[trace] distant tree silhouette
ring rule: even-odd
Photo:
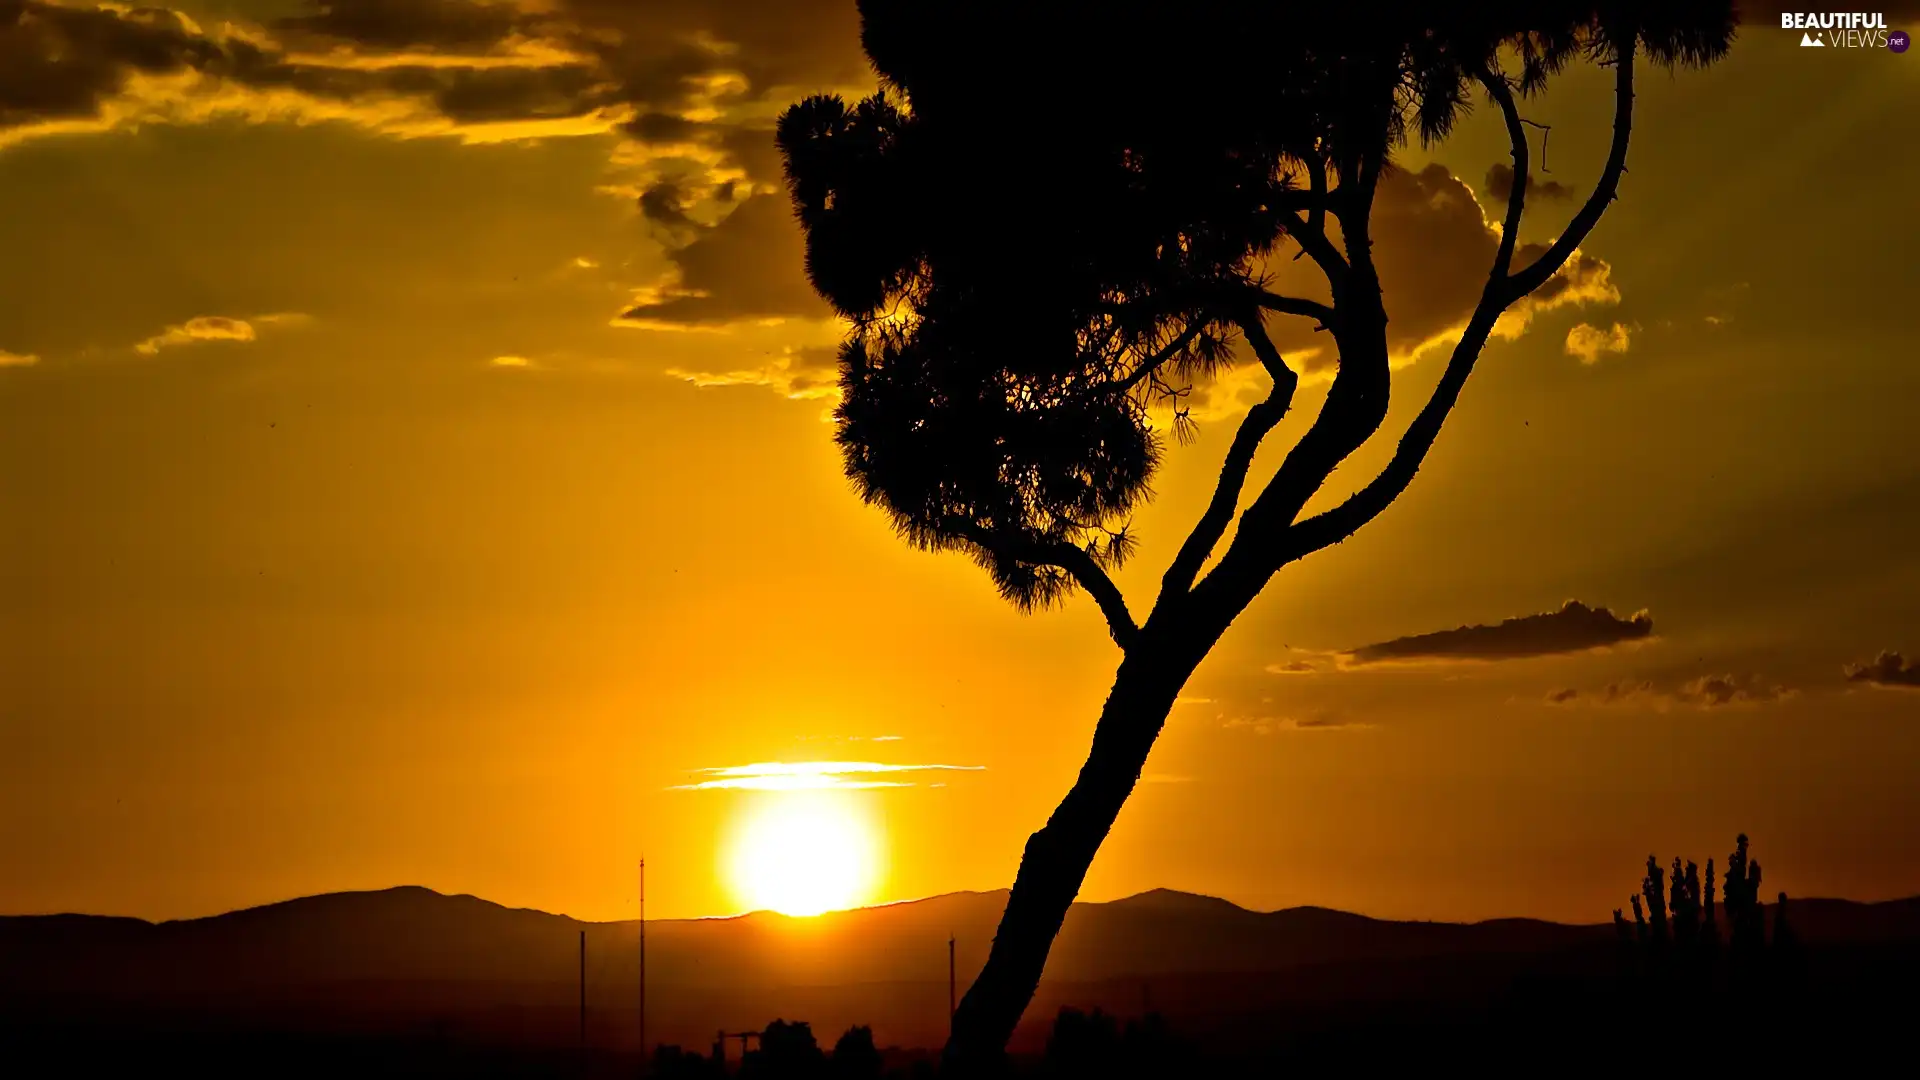
[[[1375,0],[1289,5],[1204,0],[1122,7],[1086,0],[860,0],[864,46],[885,88],[862,102],[814,96],[786,110],[776,132],[814,286],[854,326],[841,350],[837,439],[856,487],[917,547],[970,554],[1020,610],[1049,606],[1077,588],[1093,596],[1123,654],[1085,765],[1057,811],[1029,840],[986,965],[959,1005],[946,1055],[963,1069],[997,1060],[1033,993],[1063,919],[1189,675],[1280,568],[1346,539],[1385,510],[1411,484],[1501,315],[1554,278],[1605,212],[1625,171],[1637,62],[1704,65],[1724,55],[1734,30],[1730,0],[1502,0],[1454,5]],[[1513,180],[1488,278],[1435,389],[1382,471],[1328,510],[1303,514],[1335,469],[1375,435],[1385,420],[1392,369],[1370,217],[1379,180],[1407,139],[1443,140],[1476,91],[1497,107],[1510,140]],[[1272,381],[1235,432],[1210,503],[1164,573],[1150,614],[1139,622],[1109,575],[1136,547],[1128,516],[1145,498],[1163,448],[1148,406],[1171,404],[1176,437],[1191,433],[1185,395],[1244,346]],[[1531,166],[1518,104],[1577,57],[1613,68],[1616,106],[1610,151],[1590,196],[1538,258],[1515,260]],[[1269,319],[1307,319],[1328,336],[1338,367],[1320,413],[1244,510],[1220,559],[1201,574],[1236,520],[1256,450],[1289,410],[1299,378],[1267,331]],[[1324,276],[1329,301],[1272,292],[1265,265],[1290,244]]]
[[[866,1026],[856,1026],[848,1029],[836,1042],[831,1058],[831,1075],[837,1080],[878,1080],[882,1067],[881,1056],[873,1041],[871,1029]]]
[[[1646,902],[1651,946],[1657,950],[1663,950],[1669,941],[1670,931],[1666,898],[1664,889],[1663,874],[1654,856],[1650,855],[1647,860],[1646,874],[1642,882],[1642,894]]]
[[[827,1060],[818,1045],[808,1022],[775,1019],[761,1031],[758,1048],[745,1052],[738,1075],[745,1080],[814,1080],[827,1076]]]
[[[1741,834],[1728,861],[1723,905],[1732,940],[1723,954],[1714,902],[1715,864],[1709,859],[1704,881],[1696,864],[1674,860],[1675,877],[1665,906],[1654,902],[1663,880],[1655,859],[1650,855],[1640,894],[1630,898],[1637,922],[1630,928],[1619,909],[1614,910],[1614,927],[1630,958],[1628,970],[1697,986],[1711,983],[1745,995],[1764,988],[1790,989],[1804,982],[1805,958],[1798,938],[1787,918],[1787,894],[1779,892],[1773,920],[1773,941],[1768,944],[1766,916],[1757,898],[1762,869],[1751,856],[1748,836]]]

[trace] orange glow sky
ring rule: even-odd
[[[767,126],[799,94],[866,86],[850,3],[339,3],[325,20],[300,3],[172,1],[191,20],[146,16],[165,64],[56,38],[73,1],[0,29],[0,355],[0,911],[193,916],[315,892],[411,883],[590,918],[632,917],[634,861],[648,858],[650,918],[731,913],[725,839],[790,792],[712,781],[753,763],[951,767],[821,772],[872,823],[885,858],[870,900],[1000,887],[1081,762],[1118,655],[1090,601],[1023,618],[966,559],[913,553],[851,493],[830,440],[832,319],[806,287]],[[1594,277],[1491,347],[1414,489],[1355,540],[1285,570],[1197,673],[1086,885],[1089,899],[1175,886],[1262,908],[1311,903],[1391,917],[1604,920],[1635,886],[1646,853],[1722,856],[1743,829],[1782,890],[1870,899],[1920,892],[1920,678],[1893,665],[1848,677],[1886,651],[1920,654],[1920,369],[1913,366],[1917,150],[1907,136],[1920,54],[1802,48],[1777,23],[1749,28],[1712,72],[1645,76],[1623,194],[1585,246]],[[1450,243],[1471,250],[1505,136],[1483,108],[1445,146],[1404,156],[1386,302],[1412,349],[1456,319]],[[1652,618],[1653,635],[1574,654],[1367,664],[1359,646],[1560,609],[1566,600]],[[1210,491],[1234,416],[1261,388],[1236,374],[1203,395],[1200,442],[1169,455],[1122,588],[1145,597]],[[1610,77],[1581,69],[1526,113],[1553,126],[1549,176],[1583,197],[1604,153]],[[1410,355],[1381,444],[1390,447],[1438,371]],[[1547,239],[1578,203],[1541,198],[1527,239]],[[1376,446],[1333,477],[1341,495],[1384,460]],[[32,67],[64,40],[66,64]]]

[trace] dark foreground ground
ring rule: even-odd
[[[1516,919],[1468,925],[1387,922],[1313,908],[1257,914],[1215,899],[1161,891],[1107,904],[1076,905],[1014,1044],[1014,1071],[1026,1076],[1209,1077],[1438,1071],[1537,1076],[1616,1074],[1734,1080],[1786,1073],[1920,1076],[1914,1040],[1920,1016],[1920,902],[1793,901],[1790,934],[1777,906],[1755,904],[1708,919],[1675,888],[1686,918],[1656,912],[1650,924],[1570,926]],[[0,918],[0,1080],[45,1077],[637,1077],[641,1071],[636,925],[587,923],[414,889],[316,897],[200,920],[161,924],[83,916]],[[910,1077],[932,1071],[932,1051],[945,1036],[947,935],[960,936],[959,984],[972,979],[1004,897],[968,894],[797,921],[765,916],[648,925],[648,1040],[687,1048],[654,1060],[661,1080]],[[761,1050],[743,1063],[739,1040],[728,1041],[724,1066],[712,1059],[716,1029],[766,1031]],[[586,1050],[581,1050],[581,942],[586,942]],[[837,1047],[854,1024],[871,1031]],[[770,1023],[810,1020],[811,1030]]]
[[[1485,997],[1392,996],[1376,1000],[1222,1010],[1154,1026],[1134,1018],[1077,1015],[1055,1025],[1045,1051],[1020,1055],[1011,1065],[1016,1075],[1141,1077],[1318,1075],[1443,1069],[1497,1075],[1767,1076],[1802,1070],[1815,1074],[1915,1075],[1915,1035],[1920,999],[1920,947],[1888,946],[1809,951],[1801,978],[1752,980],[1741,986],[1654,974],[1596,976],[1528,975]],[[80,1016],[16,1009],[0,1020],[0,1073],[8,1076],[371,1077],[608,1077],[641,1075],[638,1054],[523,1045],[441,1025],[374,1034],[322,1031],[188,1012]],[[934,1073],[931,1053],[884,1050],[874,1059],[834,1058],[835,1031],[822,1031],[819,1051],[775,1060],[765,1051],[742,1067],[737,1040],[730,1045],[724,1073],[710,1062],[711,1047],[653,1074],[674,1077],[915,1077]]]

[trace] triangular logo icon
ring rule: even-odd
[[[1810,33],[1803,32],[1802,47],[1825,47],[1825,43],[1821,40],[1812,36]]]

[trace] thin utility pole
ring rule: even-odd
[[[955,965],[955,939],[950,931],[949,943],[949,1002],[950,1038],[952,1033],[953,1018],[957,1011],[956,996]]]
[[[649,1071],[650,1059],[648,1051],[646,1016],[646,930],[645,907],[645,863],[643,857],[639,863],[639,1024],[641,1054],[641,1070],[642,1076]]]
[[[579,932],[579,1048],[583,1070],[585,1065],[587,1044],[586,1033],[586,935],[584,929]]]

